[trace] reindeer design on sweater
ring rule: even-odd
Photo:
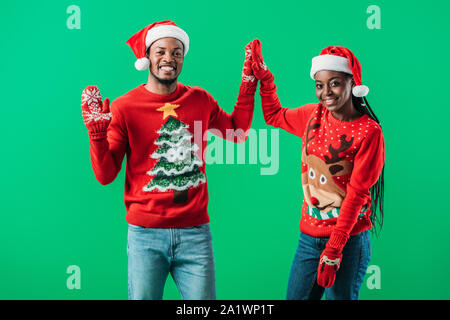
[[[324,155],[325,161],[316,155],[308,153],[308,143],[315,138],[313,132],[319,129],[320,123],[312,123],[313,118],[311,118],[306,129],[306,138],[305,145],[302,152],[302,187],[304,192],[304,196],[309,208],[309,214],[319,219],[328,219],[338,217],[338,211],[347,192],[334,181],[338,177],[350,174],[353,168],[353,164],[349,161],[345,160],[345,156],[338,156],[343,152],[351,148],[354,142],[354,138],[347,139],[347,134],[342,134],[339,138],[339,145],[336,149],[329,143],[328,150],[330,156]]]

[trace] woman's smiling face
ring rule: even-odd
[[[354,81],[351,75],[341,72],[335,71],[323,70],[317,72],[315,75],[316,95],[322,105],[327,108],[331,112],[340,114],[344,114],[348,112],[349,105],[351,111],[352,92],[352,88],[354,85]]]

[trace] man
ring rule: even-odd
[[[216,299],[214,260],[207,208],[208,200],[207,185],[203,157],[206,146],[206,139],[193,139],[195,134],[203,137],[207,130],[238,143],[245,141],[252,119],[257,81],[251,73],[251,43],[247,46],[241,85],[236,105],[231,115],[221,109],[211,95],[201,88],[186,86],[177,82],[189,45],[189,36],[171,20],[151,24],[134,35],[127,41],[137,59],[135,65],[138,70],[149,70],[148,81],[118,98],[112,103],[110,113],[108,98],[103,102],[96,86],[88,86],[82,94],[82,109],[84,121],[89,133],[91,161],[96,178],[103,185],[111,183],[120,171],[123,158],[127,155],[125,190],[126,219],[128,223],[128,299],[162,299],[165,281],[170,272],[183,299]]]

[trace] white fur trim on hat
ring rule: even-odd
[[[337,71],[352,74],[352,72],[349,66],[349,63],[347,58],[339,56],[323,54],[315,57],[312,60],[312,64],[310,74],[311,77],[314,81],[314,76],[318,71],[325,70]]]
[[[358,85],[360,86],[354,86],[352,90],[353,95],[357,97],[363,97],[367,95],[369,91],[369,88],[367,86],[363,85]]]
[[[189,38],[186,32],[180,28],[176,26],[172,25],[159,25],[161,26],[156,26],[148,30],[145,42],[147,50],[153,42],[159,39],[169,37],[175,38],[182,42],[184,47],[184,55],[186,55],[188,51],[189,47]]]
[[[144,57],[144,58],[137,59],[135,62],[135,68],[140,71],[142,71],[148,69],[150,65],[150,63],[149,59]]]

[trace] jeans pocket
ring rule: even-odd
[[[198,225],[189,227],[185,227],[185,229],[207,229],[209,227],[209,223],[205,223],[207,224]]]

